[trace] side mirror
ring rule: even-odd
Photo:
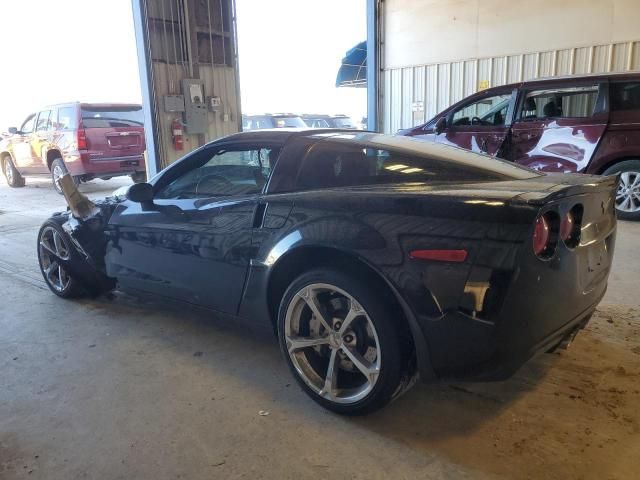
[[[148,183],[138,183],[130,186],[126,194],[126,198],[131,201],[142,204],[143,207],[151,206],[153,203],[153,187]]]
[[[446,117],[440,117],[437,121],[434,128],[436,134],[440,134],[446,128],[447,124]]]
[[[13,135],[14,135],[18,133],[18,129],[15,127],[9,127],[7,132]]]

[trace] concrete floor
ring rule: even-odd
[[[0,479],[127,479],[294,478],[477,479],[490,478],[633,479],[640,470],[640,296],[637,284],[640,277],[640,224],[620,223],[617,250],[609,291],[593,321],[566,352],[536,357],[509,381],[489,384],[457,383],[418,386],[377,415],[350,420],[327,413],[308,399],[295,385],[272,337],[198,313],[143,304],[123,295],[93,300],[63,301],[47,290],[37,269],[35,244],[38,226],[50,213],[65,206],[47,181],[29,181],[24,189],[10,189],[0,182],[0,357]],[[103,196],[127,181],[115,179],[107,182],[95,181],[80,188],[93,196]]]

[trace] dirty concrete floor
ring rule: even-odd
[[[123,295],[93,300],[63,301],[47,291],[37,269],[35,249],[37,226],[64,202],[45,181],[28,181],[27,188],[13,190],[0,183],[0,390],[0,479],[114,479],[309,478],[478,479],[491,478],[634,479],[640,470],[640,271],[640,224],[621,222],[615,261],[609,291],[592,322],[567,351],[535,358],[508,381],[488,384],[452,383],[419,386],[373,417],[350,419],[331,415],[314,404],[295,386],[271,336],[203,314],[144,303]],[[103,196],[127,181],[114,179],[108,182],[95,181],[80,188],[94,196]]]

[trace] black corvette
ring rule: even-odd
[[[586,324],[606,290],[616,235],[614,203],[617,178],[574,175],[543,175],[513,164],[451,147],[399,137],[349,131],[278,131],[239,133],[200,147],[147,182],[130,186],[125,198],[111,197],[92,206],[86,214],[55,214],[40,228],[38,254],[43,276],[53,292],[62,297],[100,293],[113,288],[150,293],[273,325],[286,360],[299,384],[312,398],[330,410],[345,414],[367,413],[381,407],[420,377],[424,380],[443,378],[499,379],[507,377],[536,352],[553,350],[567,342]]]

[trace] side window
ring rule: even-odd
[[[458,126],[478,125],[487,126],[501,126],[505,124],[506,115],[508,108],[511,94],[501,94],[499,95],[485,97],[479,100],[464,106],[455,111],[452,118],[452,126]]]
[[[194,162],[191,168],[160,189],[156,194],[157,199],[174,199],[224,197],[262,193],[279,154],[279,148],[258,148],[218,150],[214,153],[210,150],[204,150],[195,154]]]
[[[523,101],[518,118],[525,121],[530,120],[537,120],[553,118],[587,118],[592,116],[594,111],[598,96],[598,85],[589,85],[591,86],[572,87],[556,89],[535,90],[527,92]]]
[[[76,128],[76,108],[69,106],[71,107],[62,107],[58,109],[57,122],[55,122],[54,126],[56,130],[71,130]]]
[[[612,111],[636,111],[640,110],[640,82],[626,82],[622,83],[614,83],[610,84],[611,108]]]
[[[34,129],[35,119],[36,119],[36,115],[34,114],[27,118],[20,128],[20,132],[25,134],[32,133]]]
[[[36,131],[46,131],[49,129],[50,125],[50,117],[51,111],[43,111],[39,113],[38,118],[36,125]]]
[[[388,150],[341,145],[325,141],[315,145],[307,155],[303,161],[296,180],[297,188],[303,190],[323,188],[415,182],[435,182],[443,180],[460,182],[469,181],[478,181],[496,179],[496,176],[487,171],[471,167],[463,168],[457,164],[420,156],[404,154]]]

